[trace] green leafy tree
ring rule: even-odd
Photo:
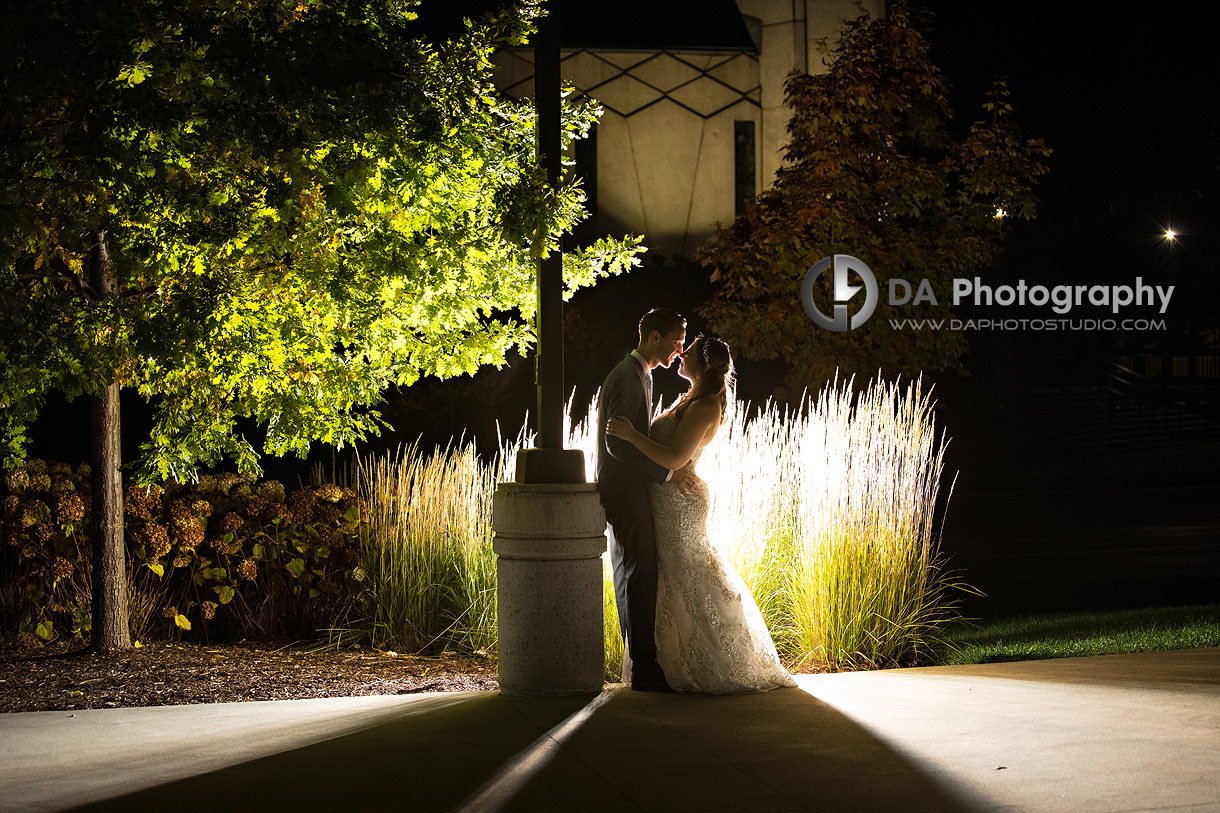
[[[786,85],[786,99],[792,110],[786,161],[773,186],[757,198],[746,214],[718,232],[699,250],[698,259],[711,270],[716,289],[703,313],[742,357],[786,362],[785,391],[797,397],[808,386],[818,387],[837,370],[868,375],[958,369],[967,344],[960,331],[894,331],[886,319],[900,314],[888,304],[888,279],[928,280],[939,303],[913,306],[900,315],[934,319],[950,316],[950,279],[983,269],[996,255],[1011,221],[1035,217],[1034,180],[1046,170],[1043,160],[1050,152],[1040,140],[1027,140],[1018,132],[1005,83],[997,81],[982,106],[986,117],[970,126],[963,139],[955,137],[945,78],[929,57],[929,42],[904,3],[894,3],[885,19],[860,18],[848,25],[833,52],[829,71],[823,75],[791,74]],[[800,290],[807,269],[821,258],[837,252],[858,257],[877,275],[881,296],[875,315],[860,328],[836,333],[817,327],[803,311]],[[814,297],[820,302],[832,301],[832,274],[823,273]]]
[[[313,440],[342,447],[380,429],[375,404],[387,386],[471,372],[533,342],[534,262],[584,215],[583,198],[573,179],[550,189],[535,159],[533,106],[502,99],[492,84],[490,56],[499,43],[523,43],[540,11],[532,0],[467,23],[459,34],[434,43],[420,36],[416,2],[404,0],[196,0],[76,3],[65,0],[23,0],[7,7],[0,45],[0,452],[9,466],[24,457],[29,427],[50,391],[95,397],[94,539],[122,561],[122,515],[118,505],[117,390],[130,387],[154,402],[154,428],[142,448],[143,479],[192,479],[197,468],[233,458],[242,471],[257,473],[259,453],[237,424],[247,417],[266,427],[265,453],[304,455]],[[564,258],[568,291],[634,264],[639,241],[606,239]],[[95,558],[95,592],[115,599],[94,626],[95,646],[127,646],[121,568]],[[563,109],[565,142],[585,133],[598,112],[589,105]]]

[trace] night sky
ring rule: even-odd
[[[1125,278],[1168,266],[1170,252],[1159,236],[1170,224],[1181,237],[1172,250],[1173,273],[1180,276],[1170,315],[1188,314],[1205,292],[1215,295],[1215,282],[1200,279],[1214,264],[1216,243],[1209,229],[1216,213],[1220,119],[1213,101],[1219,70],[1203,21],[1178,13],[1174,7],[1140,6],[1138,12],[1088,4],[1039,2],[995,3],[934,2],[934,58],[954,84],[953,102],[959,113],[969,113],[993,76],[1007,76],[1020,123],[1028,136],[1043,137],[1054,150],[1039,190],[1043,203],[1037,222],[1018,226],[1009,242],[1009,260],[1031,274],[1058,271]],[[1203,309],[1215,326],[1214,308]]]

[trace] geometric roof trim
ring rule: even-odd
[[[587,49],[564,53],[561,69],[563,79],[572,83],[579,96],[589,96],[619,116],[629,117],[665,99],[704,119],[710,118],[743,101],[758,108],[760,93],[758,58],[754,54],[738,53],[710,58],[664,51],[628,55],[622,52],[604,55]],[[504,90],[511,96],[518,98],[532,94],[532,71]]]

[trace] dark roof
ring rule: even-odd
[[[746,51],[756,53],[756,47],[734,0],[560,0],[561,38],[563,47],[608,50]],[[419,8],[417,30],[438,38],[454,35],[461,30],[461,17],[466,16],[477,17],[483,12],[509,4],[512,0],[425,0]]]
[[[591,0],[565,0],[560,6],[562,46],[606,50],[755,51],[756,47],[734,0]]]

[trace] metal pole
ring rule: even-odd
[[[538,422],[537,448],[522,450],[517,457],[517,483],[585,483],[584,455],[578,450],[563,449],[564,390],[563,369],[563,286],[562,251],[558,250],[538,260],[536,322],[538,337],[535,360]],[[561,181],[562,163],[560,128],[560,25],[558,0],[547,0],[547,15],[540,20],[534,48],[535,68],[535,102],[537,114],[537,156],[551,186],[558,187]]]
[[[563,449],[563,304],[562,251],[557,251],[539,259],[537,278],[537,314],[538,340],[536,367],[538,418],[538,448],[543,449]],[[546,17],[541,19],[534,50],[535,64],[535,100],[537,115],[537,157],[551,187],[557,188],[561,180],[560,93],[560,33],[558,0],[548,0]]]

